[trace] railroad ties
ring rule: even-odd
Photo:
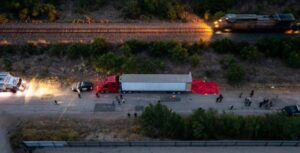
[[[183,28],[166,28],[153,27],[149,28],[0,28],[0,33],[198,33],[209,32],[210,30],[211,29],[203,28],[197,28],[193,27]]]

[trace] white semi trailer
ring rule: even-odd
[[[192,77],[191,73],[187,74],[124,74],[120,76],[119,75],[119,80],[122,92],[145,92],[143,91],[149,92],[147,91],[160,92],[189,92],[191,91],[192,83]]]

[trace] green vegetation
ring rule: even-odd
[[[278,58],[285,62],[288,67],[295,68],[300,68],[300,38],[292,38],[277,40],[278,39],[264,38],[259,40],[255,43],[250,44],[246,42],[236,42],[226,39],[215,41],[208,44],[206,42],[200,41],[196,43],[187,43],[172,41],[145,42],[136,40],[131,40],[119,45],[114,45],[107,42],[102,38],[97,38],[90,44],[84,44],[80,43],[70,44],[34,45],[30,44],[18,46],[19,45],[8,45],[0,46],[1,57],[17,54],[27,57],[34,55],[48,54],[49,56],[62,58],[66,57],[73,60],[83,59],[93,66],[95,71],[108,74],[133,73],[157,73],[166,70],[169,63],[175,66],[184,65],[190,67],[197,67],[202,61],[201,55],[206,51],[213,50],[225,57],[220,63],[222,67],[225,71],[224,76],[228,81],[228,82],[233,84],[243,82],[246,76],[247,69],[244,68],[241,63],[251,64],[253,62],[259,63],[268,58]],[[230,59],[225,59],[228,55],[233,57]],[[8,65],[7,68],[12,67]]]
[[[204,110],[200,108],[193,112],[191,116],[184,118],[173,112],[165,106],[160,104],[148,106],[140,117],[139,122],[145,135],[153,137],[181,139],[210,140],[233,139],[258,140],[296,140],[300,138],[300,131],[298,130],[300,125],[300,117],[289,117],[283,114],[271,114],[263,116],[241,116],[230,113],[219,113],[214,109]]]
[[[226,79],[227,79],[229,83],[234,84],[239,83],[244,80],[246,73],[243,67],[242,66],[235,63],[231,63],[233,64],[229,64],[229,66],[227,70],[226,71]]]
[[[183,13],[186,9],[185,4],[179,3],[179,1],[175,0],[129,0],[127,1],[126,1],[124,6],[123,9],[126,17],[130,18],[135,19],[141,18],[143,16],[150,17],[154,16],[162,19],[177,20],[183,19],[182,16]]]
[[[78,123],[68,121],[69,124],[63,123],[58,124],[58,122],[53,122],[50,120],[41,120],[37,121],[28,121],[24,123],[20,126],[13,130],[10,136],[10,140],[11,144],[14,148],[18,148],[23,141],[30,140],[37,140],[35,141],[42,140],[64,141],[68,140],[69,141],[74,141],[79,139],[84,130],[83,131],[81,127],[84,125],[78,125]],[[78,126],[73,126],[76,125]]]
[[[210,19],[212,16],[217,17],[222,15],[224,13],[222,12],[227,12],[235,6],[237,2],[237,0],[200,0],[202,1],[196,0],[192,0],[191,2],[191,6],[192,6],[194,11],[204,17],[208,19]]]
[[[109,74],[130,73],[153,73],[161,71],[165,69],[165,62],[178,63],[182,64],[189,63],[196,67],[200,62],[200,56],[205,45],[201,40],[199,43],[187,44],[173,41],[157,42],[145,42],[134,40],[128,41],[121,45],[113,45],[108,43],[102,38],[97,38],[90,44],[75,43],[73,44],[64,44],[42,45],[36,46],[31,44],[19,46],[15,45],[8,45],[0,46],[0,50],[4,53],[1,55],[22,54],[22,56],[39,55],[45,53],[53,57],[60,57],[58,58],[66,57],[73,60],[82,59],[86,59],[95,69],[98,72]]]
[[[100,8],[106,4],[106,0],[75,0],[75,6],[77,7],[77,11],[80,12],[94,11]]]
[[[41,0],[43,1],[35,0],[3,0],[0,9],[0,13],[4,13],[9,15],[10,17],[17,18],[23,21],[31,19],[38,19],[42,18],[47,17],[49,21],[55,21],[58,17],[58,13],[56,7],[61,1],[57,0]]]
[[[177,114],[173,112],[165,106],[160,104],[154,105],[150,104],[150,106],[146,107],[145,111],[143,113],[140,118],[140,123],[146,135],[153,137],[160,137],[175,138],[182,137],[184,136],[185,124],[183,119]]]
[[[300,68],[300,39],[298,38],[293,38],[279,39],[271,38],[265,37],[267,38],[262,38],[256,41],[256,43],[252,45],[244,42],[235,42],[231,40],[227,39],[219,40],[211,43],[210,46],[218,53],[224,54],[226,53],[230,53],[240,57],[240,58],[245,60],[254,62],[268,58],[278,58],[284,61],[287,65],[288,66],[292,68]]]

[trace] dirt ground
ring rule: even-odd
[[[28,79],[37,78],[41,79],[46,78],[55,78],[62,81],[67,85],[75,81],[84,80],[99,81],[105,75],[96,73],[91,63],[84,59],[72,60],[65,58],[50,57],[46,54],[42,55],[34,55],[26,57],[25,56],[21,57],[19,55],[11,56],[5,56],[0,59],[0,69],[7,70],[3,63],[5,58],[6,60],[10,60],[12,64],[12,68],[11,72],[16,75]],[[278,59],[268,59],[255,63],[249,63],[235,58],[238,62],[244,66],[246,70],[246,77],[244,82],[239,86],[248,86],[252,84],[256,84],[261,86],[270,85],[285,86],[289,88],[293,86],[298,87],[300,86],[300,70],[289,68],[283,62]],[[193,78],[211,81],[215,81],[226,86],[225,71],[221,62],[223,60],[233,56],[229,55],[222,55],[215,53],[212,51],[205,51],[200,58],[200,64],[195,67],[188,63],[183,63],[183,64],[172,62],[165,62],[166,67],[165,70],[158,71],[157,73],[166,73],[171,74],[192,72]],[[12,62],[17,61],[19,62]]]
[[[32,137],[26,133],[25,134],[31,140],[36,138],[41,139],[47,139],[48,137],[47,131],[50,131],[54,129],[58,131],[70,128],[75,130],[79,135],[78,140],[96,141],[124,141],[141,140],[150,139],[140,134],[140,129],[137,124],[137,120],[121,119],[114,120],[94,119],[85,119],[65,118],[60,120],[56,118],[46,117],[41,118],[37,118],[30,118],[22,121],[19,125],[17,130],[21,129],[26,131],[26,129],[34,130],[39,131],[45,131],[44,135],[36,136],[38,135],[31,135]]]

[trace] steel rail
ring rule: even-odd
[[[212,30],[208,28],[153,28],[149,27],[151,28],[0,28],[0,33],[197,33],[208,32]]]

